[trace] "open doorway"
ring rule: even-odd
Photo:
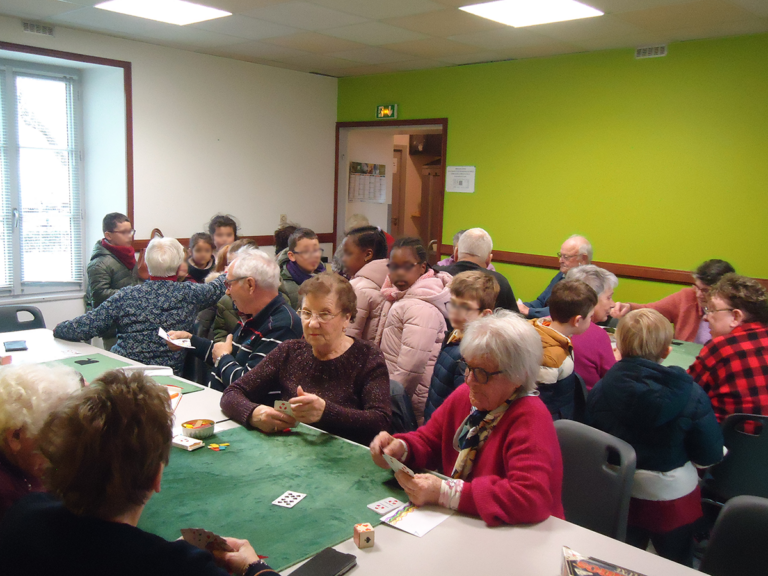
[[[418,236],[428,250],[430,263],[438,261],[442,232],[447,119],[427,120],[337,123],[337,149],[334,233],[338,243],[344,237],[348,222],[356,220],[355,215],[364,216],[370,224],[381,227],[395,237]]]

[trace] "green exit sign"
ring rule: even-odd
[[[397,104],[390,104],[388,105],[381,105],[377,106],[376,115],[377,119],[397,119]]]

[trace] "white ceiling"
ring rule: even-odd
[[[92,8],[102,0],[0,0],[0,14],[215,55],[285,68],[340,77],[391,72],[617,48],[627,48],[695,39],[768,32],[768,0],[580,0],[605,12],[602,17],[515,29],[460,11],[457,7],[481,0],[193,0],[232,12],[233,16],[181,27]]]

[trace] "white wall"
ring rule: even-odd
[[[94,67],[82,69],[83,117],[83,140],[84,144],[83,175],[85,194],[85,263],[89,261],[92,247],[102,236],[102,220],[104,215],[111,212],[127,213],[126,182],[126,148],[125,101],[123,72],[122,68],[106,67]]]
[[[0,17],[0,37],[5,41],[132,62],[135,199],[134,223],[138,238],[147,238],[152,228],[160,227],[167,236],[187,237],[202,227],[215,212],[233,213],[241,221],[243,235],[268,235],[278,226],[280,213],[318,232],[331,232],[333,212],[334,142],[337,84],[335,79],[58,27],[54,38],[22,33],[19,19]]]
[[[346,157],[342,156],[344,149],[340,138],[339,197],[339,233],[343,236],[344,223],[349,216],[356,213],[367,216],[371,225],[378,226],[385,230],[388,230],[388,207],[392,200],[392,175],[394,140],[394,132],[390,129],[375,129],[369,130],[356,129],[346,132],[344,140],[346,144]],[[381,164],[385,165],[386,199],[386,203],[382,204],[354,201],[348,202],[349,162],[357,162]]]

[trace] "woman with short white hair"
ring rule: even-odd
[[[37,436],[49,414],[55,410],[72,392],[80,388],[81,380],[77,372],[64,366],[22,365],[0,368],[0,520],[16,500],[32,492],[42,491],[41,478],[46,461],[37,450]]]
[[[60,323],[54,330],[54,337],[72,341],[87,340],[105,333],[114,325],[117,329],[117,342],[111,351],[144,364],[170,366],[176,375],[181,375],[184,362],[184,350],[170,350],[158,334],[159,327],[169,331],[191,331],[198,312],[215,304],[225,293],[225,275],[207,284],[177,282],[177,270],[184,260],[184,249],[175,238],[155,238],[148,245],[145,256],[150,276],[149,280],[143,284],[122,289],[108,299],[97,308],[77,318]]]
[[[614,307],[613,294],[615,289],[618,285],[618,279],[614,274],[606,270],[590,264],[570,269],[566,275],[565,280],[581,280],[594,289],[598,296],[598,303],[594,310],[592,321],[589,327],[584,333],[572,336],[571,340],[574,352],[574,371],[584,380],[587,390],[591,390],[616,362],[616,358],[610,338],[603,328],[595,323],[607,321]]]
[[[384,455],[397,459],[411,468],[437,470],[451,478],[445,481],[432,474],[416,474],[414,478],[399,470],[394,476],[416,506],[435,504],[467,514],[479,516],[489,525],[538,523],[551,516],[564,517],[561,496],[563,470],[560,449],[551,416],[535,390],[542,354],[541,340],[534,328],[519,315],[505,310],[497,310],[493,315],[475,320],[466,329],[460,347],[465,369],[465,383],[453,392],[425,425],[414,432],[392,436],[382,431],[373,441],[370,448],[374,462],[382,468],[388,468]]]

